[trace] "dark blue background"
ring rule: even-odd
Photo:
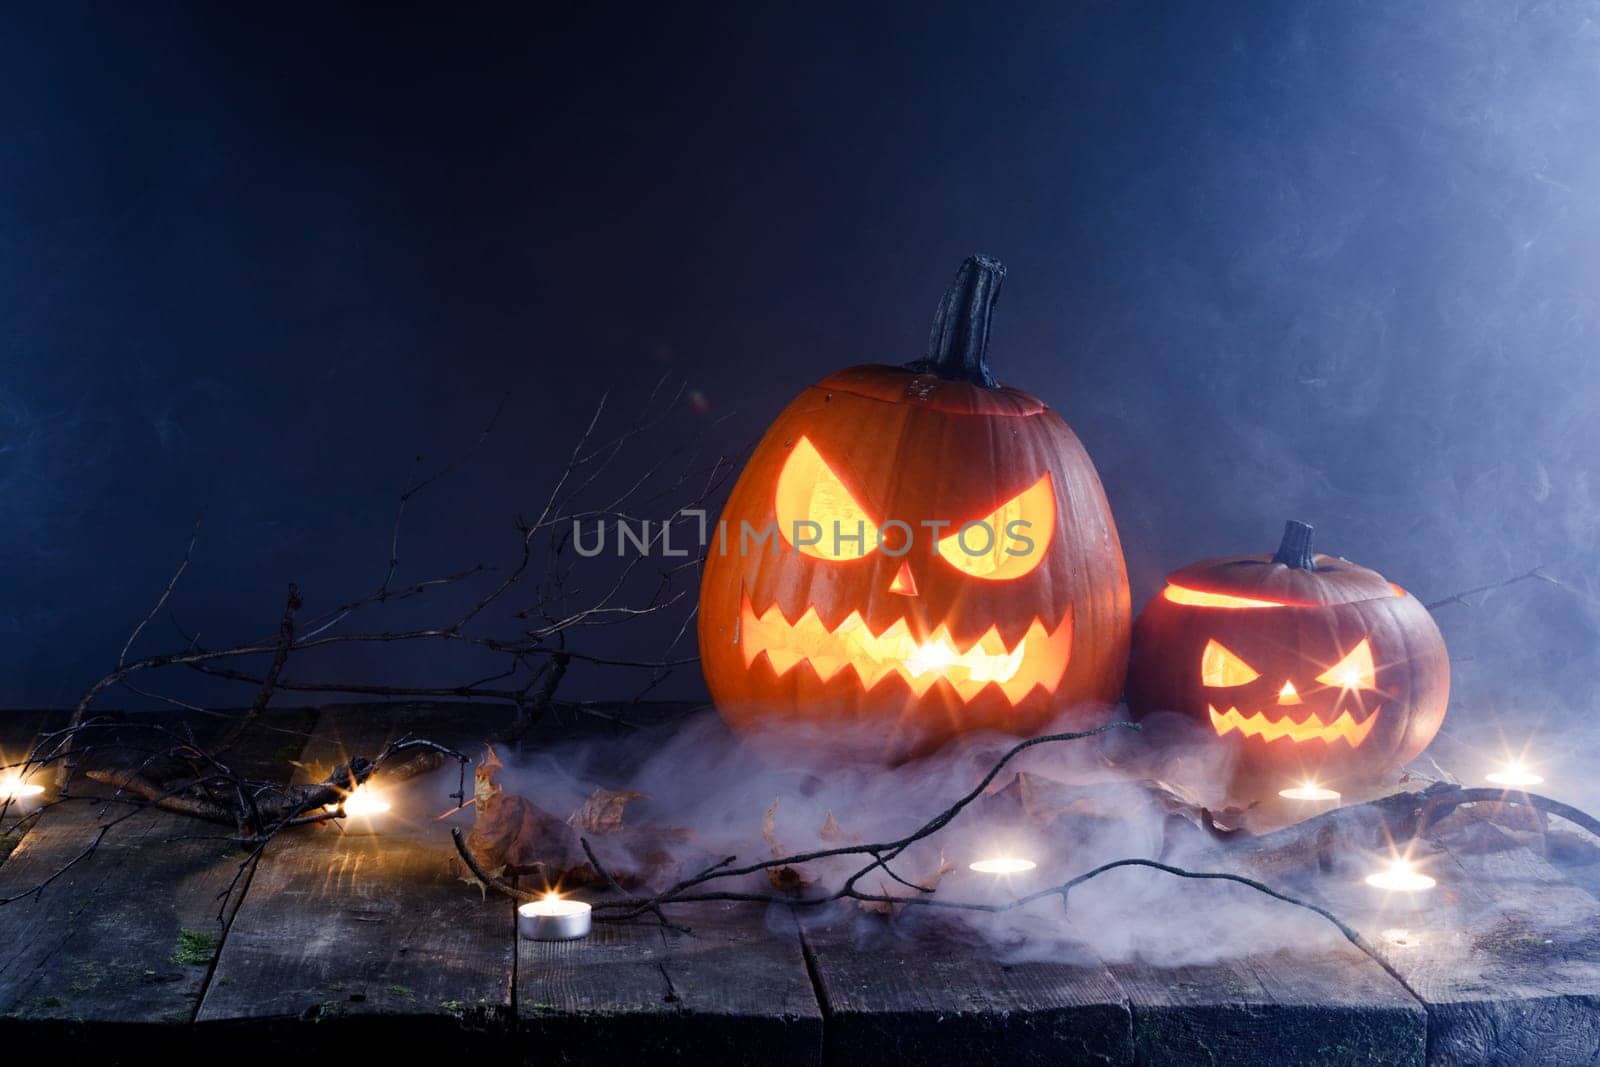
[[[468,445],[507,388],[507,413],[486,451],[420,510],[402,555],[412,576],[511,551],[510,515],[536,506],[603,388],[631,401],[667,370],[704,397],[664,434],[701,427],[713,449],[737,452],[798,389],[842,365],[919,356],[934,302],[962,256],[981,249],[1011,267],[993,338],[996,373],[1062,410],[1099,462],[1142,602],[1168,568],[1205,555],[1270,549],[1286,516],[1317,523],[1321,547],[1377,567],[1429,600],[1544,564],[1568,589],[1526,583],[1438,613],[1457,660],[1457,708],[1519,722],[1595,704],[1600,434],[1600,5],[1448,1],[1433,3],[1114,3],[610,9],[594,5],[422,13],[46,4],[9,13],[0,42],[0,705],[68,703],[108,665],[169,574],[201,509],[207,524],[178,604],[210,644],[270,631],[292,578],[316,608],[371,587],[382,571],[394,498],[416,453],[440,459]],[[638,679],[592,670],[573,677],[571,696],[623,696]],[[455,679],[460,666],[440,648],[407,657],[409,677]],[[659,635],[616,632],[604,646],[645,656]],[[177,642],[164,622],[151,627],[149,650]],[[699,692],[692,669],[667,691]]]

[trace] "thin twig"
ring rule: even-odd
[[[1427,610],[1432,611],[1451,604],[1458,604],[1469,607],[1476,606],[1467,598],[1529,580],[1537,580],[1563,588],[1563,583],[1543,573],[1542,565],[1528,571],[1509,578],[1452,594],[1443,598],[1424,605]]]

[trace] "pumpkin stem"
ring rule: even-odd
[[[1273,561],[1298,569],[1317,570],[1311,548],[1311,539],[1315,528],[1311,525],[1290,519],[1286,523],[1282,540]]]
[[[933,321],[926,357],[906,365],[909,369],[922,373],[933,373],[943,379],[965,381],[987,388],[999,388],[999,383],[989,371],[986,360],[991,318],[1006,271],[1001,263],[987,256],[973,255],[965,261],[942,298]]]

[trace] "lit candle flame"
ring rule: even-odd
[[[1392,892],[1416,892],[1429,889],[1436,885],[1435,879],[1414,869],[1409,862],[1402,859],[1396,859],[1385,869],[1366,876],[1365,883],[1370,886]]]
[[[1284,789],[1279,791],[1279,796],[1290,800],[1325,801],[1337,801],[1341,799],[1341,794],[1337,791],[1323,787],[1311,780],[1298,786]]]
[[[368,817],[385,813],[391,810],[391,804],[363,783],[345,796],[341,802],[325,806],[327,811],[334,812],[342,811],[347,816]]]
[[[24,782],[18,773],[13,773],[0,778],[0,802],[12,801],[40,795],[45,791],[45,787],[39,784]]]
[[[552,916],[575,915],[591,910],[591,905],[582,901],[564,898],[558,892],[550,891],[537,901],[528,902],[520,906],[519,911],[525,915],[536,916]]]
[[[1033,870],[1038,865],[1033,861],[1018,857],[998,857],[976,861],[969,865],[969,869],[975,872],[989,874],[1015,874]]]
[[[1500,770],[1487,774],[1486,779],[1493,784],[1514,787],[1526,787],[1540,784],[1545,780],[1542,776],[1528,769],[1518,762],[1512,762]]]

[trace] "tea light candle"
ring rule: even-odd
[[[972,862],[968,868],[977,873],[1004,875],[1023,873],[1035,869],[1037,865],[1034,861],[1018,857],[995,857]]]
[[[22,801],[36,797],[44,793],[45,787],[40,784],[25,782],[17,771],[0,774],[0,803],[11,801]]]
[[[587,936],[591,931],[592,907],[583,901],[564,898],[554,892],[549,892],[539,900],[522,904],[518,909],[518,927],[521,938],[540,941],[556,941],[577,939]]]
[[[1544,777],[1526,768],[1518,762],[1512,762],[1502,769],[1486,775],[1486,780],[1494,784],[1512,787],[1528,787],[1538,785],[1544,782]]]
[[[1338,802],[1341,798],[1341,794],[1337,791],[1320,786],[1314,782],[1307,782],[1297,786],[1280,790],[1278,795],[1286,799],[1317,802]]]
[[[342,810],[343,814],[350,817],[370,817],[386,813],[391,810],[392,805],[374,790],[364,783],[346,795],[339,803],[326,805],[326,810],[333,814]]]
[[[1388,868],[1366,876],[1365,883],[1370,886],[1390,892],[1414,893],[1430,889],[1436,885],[1435,879],[1414,869],[1409,862],[1402,859],[1395,859]]]

